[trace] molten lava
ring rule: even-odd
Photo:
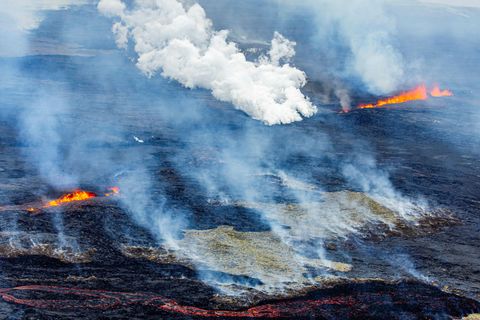
[[[441,90],[437,84],[431,91],[430,94],[433,97],[448,97],[453,96],[453,93],[449,90]]]
[[[384,99],[378,100],[376,104],[363,104],[358,107],[361,109],[372,108],[376,108],[381,107],[386,105],[399,104],[411,101],[418,100],[425,100],[428,98],[426,86],[422,85],[414,89],[400,94],[396,96]]]
[[[55,200],[53,200],[47,203],[44,207],[54,207],[59,206],[63,204],[71,202],[84,201],[98,196],[94,193],[78,189],[74,191],[74,192],[66,194]]]
[[[83,201],[98,197],[95,193],[78,189],[70,193],[66,194],[55,200],[49,202],[42,207],[46,208],[51,207],[56,207],[67,203],[74,202]],[[108,188],[109,192],[104,194],[105,197],[109,197],[117,195],[120,191],[119,187],[114,187]],[[28,208],[27,211],[34,212],[36,208]]]
[[[384,318],[397,319],[392,315],[401,314],[406,314],[413,318],[431,318],[431,316],[440,314],[453,319],[480,311],[480,304],[474,300],[453,295],[419,284],[412,284],[404,282],[399,285],[365,284],[330,289],[307,299],[293,299],[274,301],[238,311],[228,310],[205,309],[189,305],[184,305],[170,298],[147,292],[124,292],[44,285],[30,285],[7,288],[0,288],[0,299],[6,302],[32,308],[45,309],[57,311],[66,310],[70,312],[85,312],[89,310],[108,311],[118,309],[129,309],[135,306],[159,311],[167,318],[177,318],[240,319],[342,319],[348,318],[363,319],[377,318],[380,313]],[[54,294],[55,299],[47,297]]]
[[[104,198],[117,196],[120,192],[120,188],[115,186],[107,189],[109,191],[101,195],[97,195],[96,193],[79,189],[73,191],[73,192],[65,194],[58,198],[47,202],[37,202],[28,204],[20,205],[14,205],[0,206],[0,212],[14,210],[20,210],[25,211],[33,215],[41,213],[44,209],[58,207],[69,203],[86,201],[95,198]]]
[[[453,96],[452,92],[448,90],[442,90],[436,85],[429,93],[425,85],[421,85],[409,91],[407,91],[395,96],[379,100],[375,103],[367,104],[361,104],[357,107],[360,109],[365,109],[378,108],[383,107],[388,105],[399,104],[405,103],[410,101],[427,100],[429,97],[429,95],[433,97],[444,97]]]

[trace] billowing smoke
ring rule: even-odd
[[[228,30],[215,31],[203,8],[197,3],[188,8],[176,0],[136,1],[133,9],[129,10],[121,0],[101,0],[97,8],[105,15],[115,17],[121,20],[113,25],[117,46],[125,48],[129,38],[133,39],[135,50],[138,56],[137,65],[140,70],[150,77],[159,71],[165,77],[176,80],[188,88],[204,88],[210,90],[215,98],[232,104],[252,117],[270,125],[290,123],[313,115],[317,109],[300,90],[306,83],[306,74],[288,63],[295,53],[295,44],[278,33],[274,35],[268,55],[262,56],[256,61],[248,61],[245,55],[234,42],[228,40]]]

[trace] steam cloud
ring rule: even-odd
[[[314,115],[317,109],[300,90],[306,83],[306,76],[304,72],[292,66],[288,62],[295,55],[294,43],[276,32],[267,56],[263,56],[255,62],[247,60],[245,54],[241,52],[235,43],[227,40],[228,34],[226,30],[217,31],[213,29],[211,20],[207,18],[204,9],[197,3],[188,8],[176,0],[136,1],[133,9],[129,10],[121,0],[101,0],[98,5],[99,11],[107,16],[120,18],[112,27],[119,48],[127,48],[129,39],[133,39],[135,51],[138,55],[137,66],[146,75],[151,76],[160,71],[164,77],[175,79],[187,88],[204,88],[210,90],[214,97],[222,101],[229,102],[255,119],[260,120],[269,125],[290,123]]]

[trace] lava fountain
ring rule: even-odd
[[[428,91],[426,85],[420,85],[413,89],[405,92],[403,92],[398,95],[379,100],[375,103],[365,104],[360,104],[357,109],[365,109],[380,108],[388,105],[401,104],[412,101],[426,100],[430,97],[446,97],[453,96],[453,93],[449,90],[441,90],[437,84],[432,90]]]

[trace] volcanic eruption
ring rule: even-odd
[[[231,319],[459,319],[480,310],[479,208],[480,172],[478,140],[470,133],[479,129],[477,83],[468,71],[478,74],[478,44],[473,21],[480,25],[480,10],[467,9],[471,19],[444,9],[442,0],[386,1],[339,0],[271,1],[156,0],[7,0],[0,8],[5,45],[0,50],[0,235],[0,318]],[[337,115],[340,107],[346,112],[357,109],[384,109]],[[13,33],[8,26],[20,18],[22,25]],[[18,57],[8,50],[18,47]]]
[[[78,189],[70,193],[68,193],[64,195],[57,199],[51,201],[47,203],[44,207],[48,208],[49,207],[56,207],[66,203],[81,201],[83,201],[97,197],[95,193],[79,189]]]
[[[26,205],[12,206],[8,206],[0,207],[0,211],[17,210],[25,210],[31,213],[38,213],[41,209],[45,209],[58,207],[70,204],[72,203],[83,202],[96,198],[105,198],[114,196],[120,193],[120,188],[115,186],[107,188],[107,192],[100,196],[97,193],[80,189],[77,189],[69,193],[67,193],[55,199],[42,204],[35,203]]]
[[[411,90],[403,92],[397,95],[383,99],[379,99],[376,103],[362,104],[358,105],[358,109],[366,109],[379,108],[390,105],[401,104],[406,103],[411,101],[426,100],[430,97],[446,97],[453,96],[453,93],[449,90],[441,90],[437,84],[429,91],[425,85],[420,85]]]

